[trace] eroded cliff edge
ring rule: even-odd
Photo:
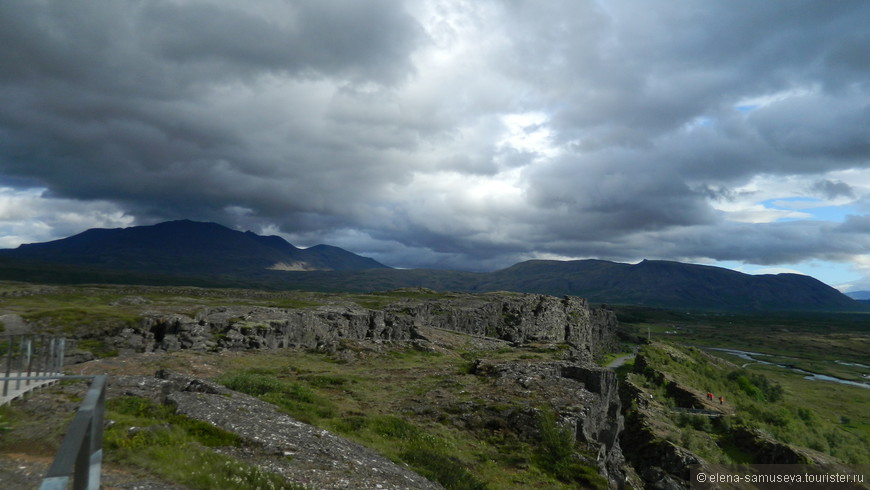
[[[441,328],[468,334],[495,338],[519,344],[533,342],[564,342],[573,348],[578,361],[588,362],[614,345],[617,321],[614,313],[604,308],[592,308],[583,298],[510,293],[489,293],[485,294],[451,294],[439,299],[403,299],[377,309],[365,308],[353,303],[334,304],[305,308],[280,308],[257,306],[227,306],[202,308],[192,315],[145,312],[137,325],[118,330],[104,340],[115,348],[146,352],[186,349],[201,350],[277,348],[297,347],[314,348],[331,344],[341,339],[366,340],[411,340],[417,337],[419,327]]]
[[[136,324],[123,326],[100,340],[126,355],[138,353],[210,352],[291,349],[315,349],[352,363],[364,345],[405,346],[425,350],[450,350],[457,334],[489,344],[490,351],[534,345],[557,352],[556,360],[522,356],[509,360],[488,356],[485,349],[471,362],[467,372],[481,381],[458,398],[447,390],[433,390],[407,401],[402,410],[424,417],[433,413],[451,414],[449,424],[479,434],[507,432],[520,441],[540,439],[544,414],[553,414],[556,429],[569,434],[577,451],[570,458],[596,470],[610,488],[628,487],[630,470],[618,441],[624,426],[615,373],[596,366],[591,360],[614,347],[617,323],[615,315],[607,309],[591,307],[581,298],[509,293],[491,294],[448,294],[437,299],[403,298],[374,309],[347,302],[301,308],[283,308],[260,306],[208,306],[187,314],[163,311],[144,312]],[[197,417],[208,419],[208,412]]]

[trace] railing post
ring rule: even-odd
[[[8,395],[9,378],[11,374],[12,358],[12,353],[14,342],[14,336],[10,336],[8,340],[7,349],[7,357],[5,373],[5,377],[3,389],[3,395],[4,397]]]
[[[94,376],[93,381],[77,413],[70,425],[55,459],[42,482],[39,490],[65,490],[72,474],[74,490],[98,490],[100,485],[100,477],[102,457],[102,431],[103,427],[106,375]]]
[[[0,335],[0,394],[2,398],[0,402],[4,404],[36,387],[51,383],[51,379],[62,376],[63,368],[65,339],[45,335],[29,334],[27,335]]]
[[[58,339],[54,338],[51,338],[50,345],[50,352],[47,364],[48,368],[51,372],[55,372],[54,366],[55,360],[55,356],[57,345]]]
[[[33,349],[34,337],[28,336],[26,343],[26,375],[29,379],[31,377],[33,360]],[[27,379],[25,386],[30,386],[32,380]]]
[[[91,475],[90,467],[91,445],[92,441],[90,435],[94,422],[92,417],[88,417],[86,421],[86,430],[78,448],[75,460],[73,475],[73,490],[86,490],[90,488],[89,484]]]
[[[17,371],[19,374],[19,379],[16,380],[16,390],[20,388],[21,384],[20,373],[22,372],[23,362],[25,336],[22,335],[19,344],[19,353],[17,361],[18,366],[17,367]]]
[[[65,351],[65,344],[66,340],[65,337],[58,339],[59,346],[58,347],[58,356],[56,362],[56,372],[62,372],[64,363]]]
[[[89,448],[89,480],[90,484],[87,490],[99,490],[102,458],[103,454],[102,449],[102,437],[105,408],[106,377],[104,374],[100,380],[101,385],[96,402],[94,406],[89,436],[90,441]]]
[[[39,359],[37,369],[37,376],[42,375],[48,375],[48,372],[46,368],[47,364],[47,340],[45,335],[40,335],[40,352]]]

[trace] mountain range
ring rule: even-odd
[[[281,270],[290,271],[335,270],[340,271],[388,267],[372,259],[357,255],[340,248],[327,245],[318,245],[305,249],[299,249],[278,236],[262,236],[249,231],[241,233],[218,224],[180,220],[161,223],[156,225],[113,229],[91,229],[71,237],[43,243],[25,244],[13,250],[0,250],[0,255],[26,259],[105,269],[115,269],[174,275],[245,275],[253,270]]]
[[[411,287],[470,292],[510,291],[582,296],[593,302],[707,310],[778,311],[801,310],[866,310],[866,305],[813,278],[797,274],[750,275],[723,268],[668,261],[646,260],[634,265],[600,260],[579,260],[569,261],[531,260],[489,273],[415,269],[393,269],[372,259],[327,244],[299,249],[278,236],[266,236],[233,230],[218,224],[181,220],[146,226],[112,229],[94,229],[60,240],[22,245],[15,249],[0,250],[0,279],[68,283],[123,283],[281,289],[303,289],[323,291],[366,292]]]

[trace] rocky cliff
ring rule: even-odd
[[[628,380],[624,380],[619,387],[620,395],[623,406],[630,407],[625,413],[624,423],[625,429],[620,435],[621,444],[632,449],[626,452],[626,456],[643,481],[644,488],[659,490],[679,490],[689,488],[690,466],[705,463],[696,455],[658,435],[654,423],[656,419],[655,413],[667,409],[660,406],[640,387]]]
[[[409,409],[424,412],[438,411],[455,414],[455,425],[465,430],[486,432],[498,427],[508,427],[522,439],[535,440],[539,438],[541,406],[549,406],[555,413],[555,422],[583,448],[578,457],[616,487],[624,486],[627,468],[618,440],[623,424],[615,374],[590,363],[595,357],[614,346],[617,320],[610,310],[590,307],[584,299],[573,297],[559,298],[535,294],[493,293],[488,294],[449,294],[436,298],[403,298],[378,308],[367,308],[348,302],[303,308],[282,308],[258,306],[234,306],[204,307],[190,314],[160,312],[144,313],[136,324],[115,331],[103,342],[123,352],[225,351],[294,348],[340,351],[342,342],[385,343],[408,342],[422,349],[444,349],[439,332],[454,332],[489,343],[500,342],[502,346],[538,344],[564,352],[565,361],[544,362],[526,361],[494,361],[483,357],[473,362],[470,372],[486,382],[484,386],[497,387],[474,393],[474,403],[456,401],[455,397],[423,396]]]
[[[495,414],[487,412],[486,407],[504,406],[509,399],[513,407],[498,416],[523,436],[534,437],[533,433],[539,430],[538,412],[534,406],[544,400],[556,410],[559,427],[569,431],[575,441],[585,446],[589,464],[597,465],[600,474],[609,480],[613,487],[622,487],[627,479],[626,464],[618,439],[624,425],[615,372],[602,368],[565,361],[547,362],[496,362],[485,360],[477,360],[472,371],[476,375],[490,379],[497,389],[481,400],[480,406],[468,406],[459,411],[469,429],[480,423],[491,423]],[[516,401],[524,399],[531,400],[525,405]]]
[[[633,474],[623,455],[619,438],[624,425],[615,373],[592,364],[592,359],[614,347],[617,323],[615,315],[609,310],[590,307],[584,299],[572,297],[559,298],[534,294],[492,293],[476,294],[426,294],[419,298],[405,296],[368,308],[338,297],[334,303],[302,308],[284,308],[261,306],[204,306],[183,315],[180,309],[144,312],[135,323],[120,326],[99,339],[126,358],[167,356],[193,351],[244,355],[240,351],[284,349],[317,349],[352,365],[368,357],[354,352],[384,355],[383,349],[415,349],[453,357],[469,364],[459,374],[472,375],[477,381],[466,380],[458,393],[438,385],[399,402],[402,412],[435,423],[444,423],[486,438],[514,438],[524,444],[541,444],[544,417],[551,413],[557,430],[570,434],[572,451],[563,462],[591,468],[594,473],[584,486],[620,488],[636,486],[627,482]],[[191,404],[205,395],[180,393],[164,400],[185,414],[221,426],[228,424],[219,410],[202,410]],[[317,461],[334,456],[316,456],[327,450],[339,455],[354,453],[344,441],[324,442],[326,449],[300,451],[298,461]],[[237,431],[245,437],[256,437],[256,427]],[[461,355],[472,352],[479,357],[463,361]],[[295,469],[283,464],[281,472],[290,475]],[[518,352],[505,360],[496,353]],[[522,464],[537,464],[536,456]],[[274,437],[293,439],[282,432]]]
[[[298,309],[240,306],[210,307],[201,309],[191,316],[181,314],[145,313],[137,325],[126,327],[112,334],[106,341],[115,348],[144,352],[186,349],[201,350],[280,348],[291,347],[316,348],[331,344],[342,338],[358,340],[410,340],[416,338],[420,327],[440,328],[468,334],[496,338],[519,344],[533,342],[563,342],[575,348],[577,360],[590,361],[598,354],[611,347],[615,340],[616,317],[611,311],[600,308],[591,308],[584,299],[573,297],[558,298],[534,294],[497,293],[480,295],[456,294],[435,300],[404,299],[379,309],[371,309],[348,303]]]

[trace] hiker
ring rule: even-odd
[[[707,398],[709,401],[713,401],[713,394],[710,392],[707,393]]]
[[[725,397],[721,396],[719,398],[720,405],[724,404],[724,398]]]

